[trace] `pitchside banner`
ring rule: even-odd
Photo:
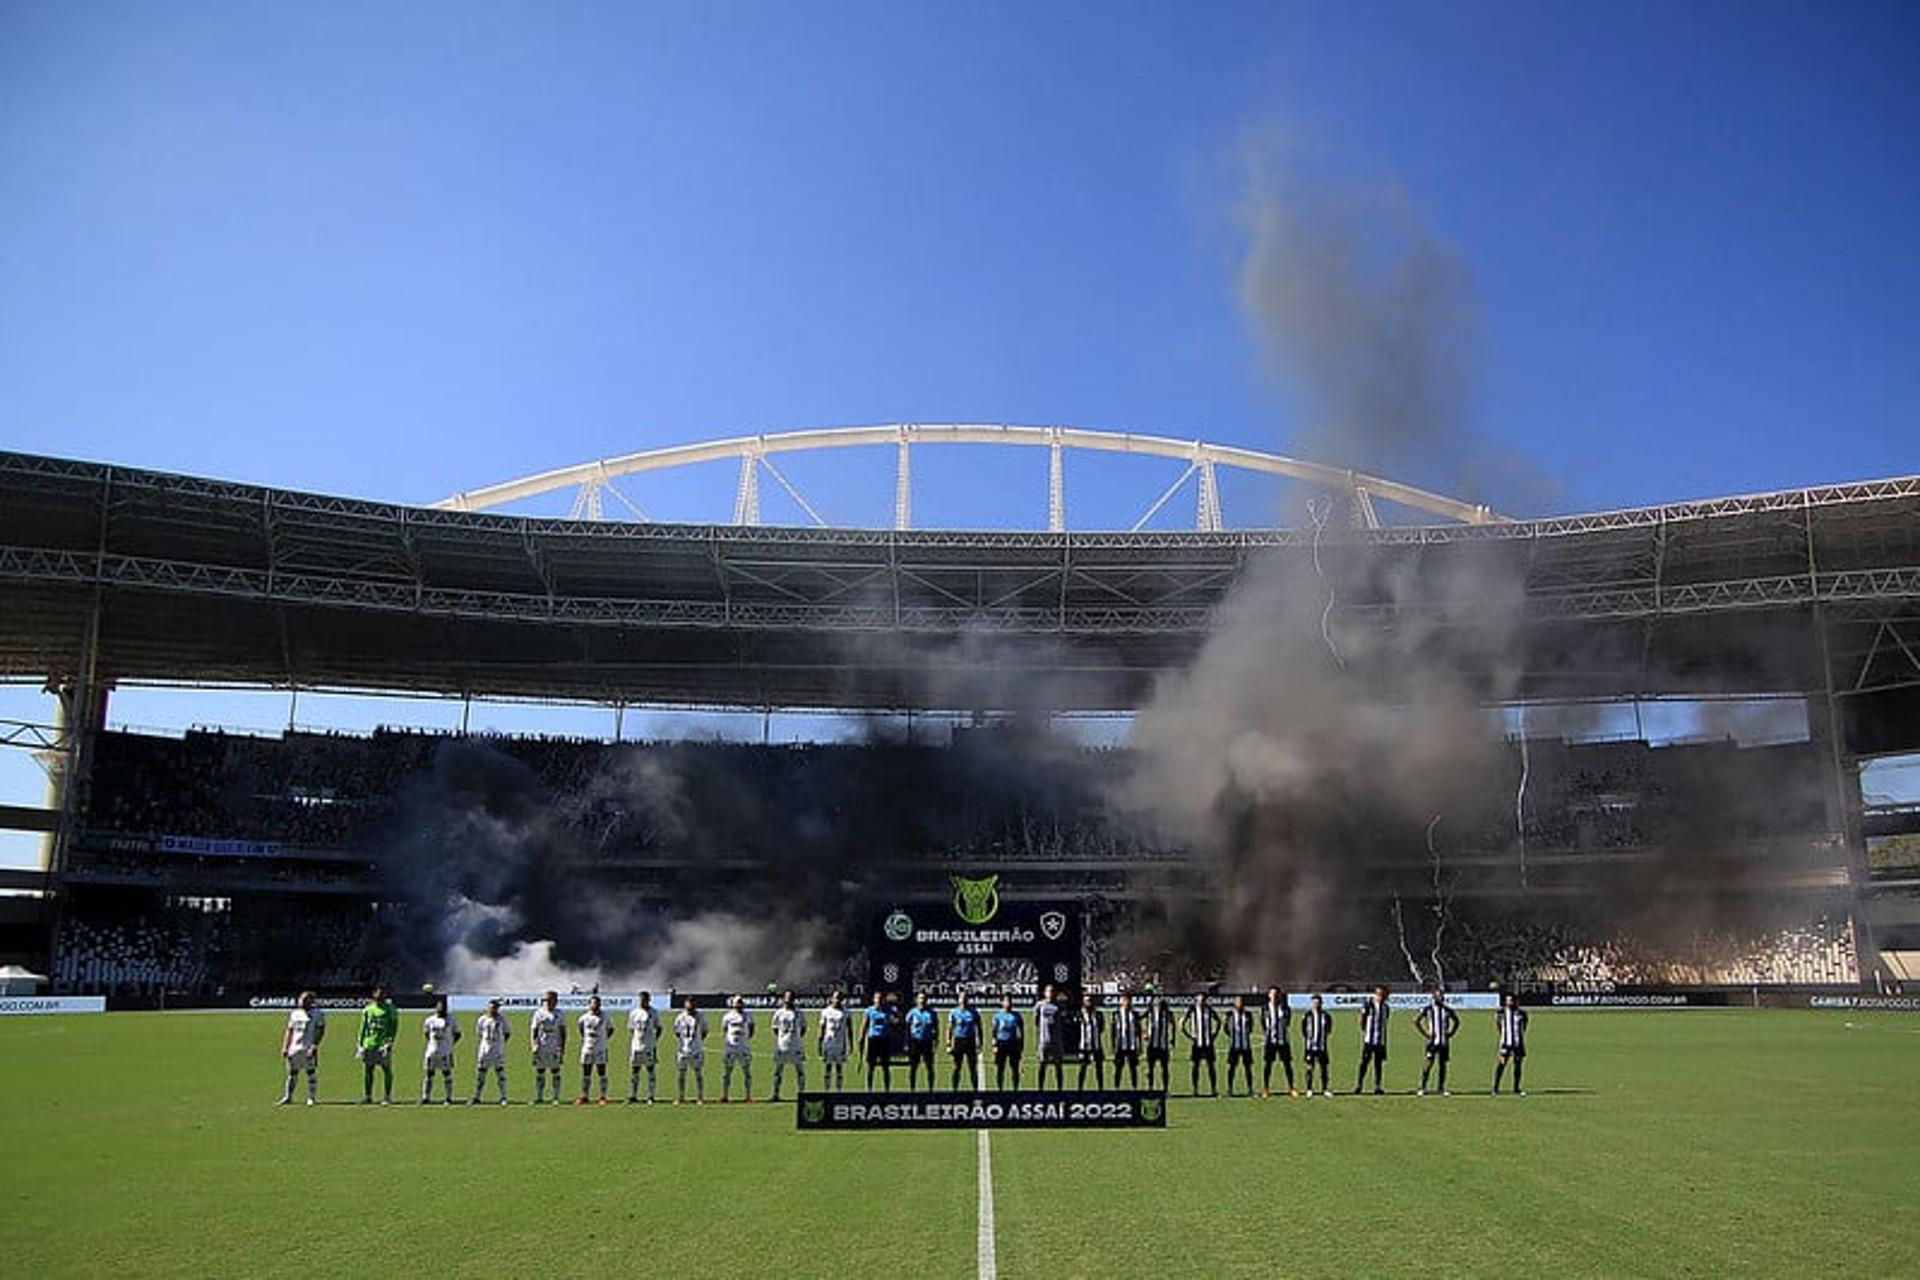
[[[1107,1091],[1067,1093],[1031,1090],[938,1094],[802,1092],[795,1111],[798,1130],[1091,1128],[1095,1129],[1166,1128],[1166,1093],[1157,1091]]]
[[[1457,1011],[1493,1010],[1499,1008],[1499,995],[1492,993],[1449,992],[1446,996],[1446,1003]],[[1370,992],[1338,992],[1323,994],[1323,1007],[1332,1011],[1357,1011],[1373,998]],[[1430,1005],[1431,994],[1422,992],[1389,993],[1389,1008],[1395,1011],[1415,1012]],[[1310,997],[1295,993],[1289,999],[1289,1008],[1297,1012],[1310,1008]],[[1264,1001],[1264,995],[1249,996],[1249,1006]],[[1215,998],[1215,1008],[1221,1008],[1230,1002],[1230,997],[1226,999]]]
[[[105,1012],[105,998],[100,996],[56,997],[25,996],[0,996],[0,1016],[42,1015]]]

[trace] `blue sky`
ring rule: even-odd
[[[407,501],[611,453],[723,434],[878,421],[1018,421],[1151,430],[1285,450],[1313,410],[1265,361],[1236,289],[1247,240],[1247,156],[1280,141],[1291,166],[1327,188],[1397,192],[1468,271],[1475,310],[1470,411],[1476,429],[1553,482],[1508,504],[1587,509],[1920,470],[1920,9],[1900,4],[950,5],[69,4],[14,0],[0,7],[0,446]],[[915,516],[924,523],[1033,524],[1044,518],[1044,475],[1034,461],[958,456],[922,461]],[[797,461],[795,477],[838,521],[884,522],[889,459]],[[1170,474],[1087,465],[1072,492],[1076,523],[1129,524]],[[651,511],[672,518],[725,518],[733,476],[725,467],[628,486]],[[1227,491],[1230,519],[1257,521],[1270,499],[1242,485]]]

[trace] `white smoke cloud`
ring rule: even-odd
[[[709,911],[661,925],[657,939],[637,965],[613,967],[573,966],[556,959],[554,941],[545,939],[520,940],[499,956],[478,953],[459,940],[447,947],[443,962],[444,981],[456,989],[481,993],[584,989],[669,991],[759,991],[771,982],[787,986],[815,985],[837,971],[830,930],[818,920],[757,921],[724,911]],[[496,922],[513,932],[518,922],[496,918]]]

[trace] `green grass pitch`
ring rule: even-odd
[[[1490,1098],[1491,1014],[1470,1015],[1456,1048],[1453,1098],[1412,1098],[1419,1053],[1402,1028],[1387,1075],[1391,1098],[1185,1100],[1182,1063],[1165,1132],[997,1132],[991,1143],[1001,1276],[1521,1275],[1894,1276],[1920,1269],[1920,1017],[1778,1011],[1540,1012],[1533,1018],[1528,1099]],[[974,1276],[976,1264],[976,1139],[974,1133],[796,1133],[790,1106],[418,1108],[417,1014],[406,1014],[393,1109],[335,1105],[277,1109],[279,1014],[170,1014],[0,1019],[0,1258],[8,1275],[326,1276],[477,1272],[485,1275]],[[359,1093],[347,1040],[354,1018],[335,1014],[322,1068],[322,1102],[343,1105]],[[1335,1037],[1336,1079],[1351,1085],[1356,1033],[1344,1016]],[[531,1093],[522,1037],[510,1062],[516,1103]],[[461,1057],[457,1097],[471,1091],[470,1057]],[[755,1079],[764,1093],[772,1065],[762,1058]]]

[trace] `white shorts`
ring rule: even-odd
[[[630,1061],[630,1066],[637,1068],[655,1066],[657,1061],[657,1051],[653,1049],[631,1050]]]
[[[429,1073],[437,1071],[451,1071],[453,1066],[453,1056],[451,1052],[441,1054],[428,1053],[423,1057],[423,1069]]]
[[[544,1050],[535,1049],[532,1057],[534,1070],[557,1070],[563,1066],[563,1059],[561,1051],[557,1049]]]
[[[498,1049],[492,1049],[478,1055],[476,1062],[476,1067],[481,1070],[504,1070],[505,1064],[505,1057],[504,1050]]]
[[[284,1055],[289,1073],[316,1069],[317,1064],[317,1050],[295,1050]]]
[[[604,1046],[599,1048],[587,1050],[582,1050],[579,1061],[582,1066],[604,1066],[607,1061],[607,1053]]]

